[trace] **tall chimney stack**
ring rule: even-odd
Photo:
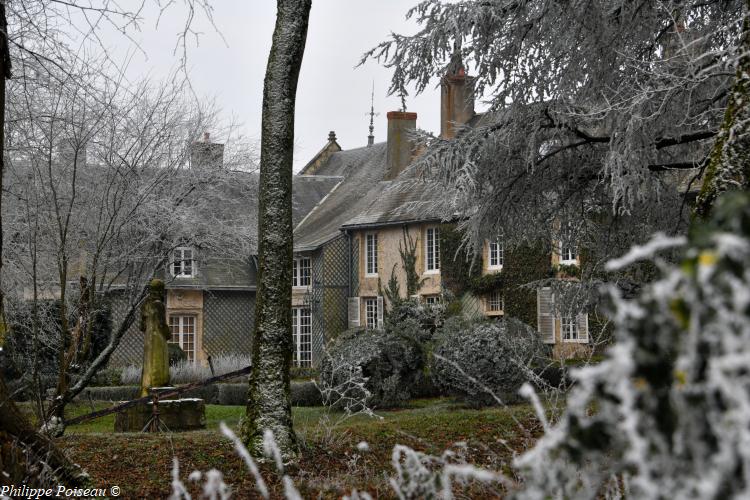
[[[461,65],[454,71],[450,72],[443,77],[441,81],[441,137],[445,139],[451,139],[455,137],[456,130],[457,126],[466,124],[475,115],[474,106],[473,78],[466,76],[464,67]]]
[[[224,144],[210,142],[210,132],[204,132],[202,141],[196,141],[191,145],[190,154],[190,163],[193,168],[215,168],[219,169],[223,167],[224,148]]]
[[[387,151],[385,180],[390,180],[394,179],[410,164],[415,144],[412,135],[416,130],[417,113],[409,112],[392,111],[387,113],[388,126],[387,133]]]

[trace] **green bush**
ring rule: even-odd
[[[460,397],[473,406],[485,406],[499,403],[498,398],[504,403],[518,400],[517,392],[521,385],[532,378],[532,367],[537,365],[545,350],[538,333],[527,325],[513,318],[503,319],[499,321],[469,322],[451,317],[436,334],[434,352],[430,362],[430,374],[437,388],[446,393]]]
[[[408,322],[408,326],[400,330],[400,335],[380,330],[348,330],[330,343],[320,366],[320,385],[324,390],[329,389],[326,403],[347,406],[351,409],[361,409],[361,403],[371,408],[380,407],[396,407],[412,397],[412,388],[419,386],[423,377],[424,355],[419,343],[413,337],[418,335],[415,331],[421,329],[413,319]],[[342,403],[340,396],[346,392],[346,401],[358,401],[354,404]],[[393,323],[390,328],[391,332],[398,330]]]

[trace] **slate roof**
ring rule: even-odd
[[[313,250],[339,236],[341,226],[362,208],[370,205],[366,202],[374,197],[374,189],[383,178],[385,170],[386,156],[386,143],[379,143],[369,147],[365,147],[333,153],[324,164],[320,166],[312,177],[323,176],[336,176],[343,179],[308,215],[295,229],[294,238],[294,248],[296,252]]]
[[[408,171],[403,173],[393,181],[382,181],[374,188],[372,193],[361,204],[359,212],[342,224],[342,228],[366,227],[427,221],[440,220],[440,215],[434,205],[434,201],[444,194],[444,189],[435,183],[420,179],[412,178]]]
[[[293,226],[296,227],[309,212],[340,182],[344,179],[340,176],[318,175],[297,175],[293,177],[293,199],[292,203],[293,217]]]
[[[193,278],[168,278],[166,288],[229,290],[255,290],[257,282],[257,273],[255,264],[249,253],[245,259],[235,256],[226,256],[207,251],[203,255],[198,251],[198,269],[197,276]],[[259,174],[235,171],[229,173],[220,185],[210,186],[213,190],[221,192],[224,196],[212,196],[211,211],[217,219],[233,220],[232,227],[239,227],[251,241],[257,241],[257,222]],[[293,226],[297,224],[342,180],[340,176],[293,176],[293,204],[292,208]],[[256,249],[252,248],[250,253],[255,255]],[[247,220],[248,224],[243,224],[242,220]]]

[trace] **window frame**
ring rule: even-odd
[[[307,368],[312,366],[312,316],[310,307],[298,307],[292,307],[292,329],[293,351],[292,362],[294,366]],[[306,324],[302,321],[306,319]],[[306,327],[306,331],[302,330]]]
[[[440,304],[441,302],[441,296],[438,294],[431,294],[429,295],[424,295],[423,297],[423,301],[425,305],[431,306],[435,306]]]
[[[378,297],[366,297],[363,298],[365,306],[364,308],[365,312],[364,317],[365,315],[365,329],[370,330],[374,330],[378,329]],[[372,318],[372,324],[370,323]]]
[[[180,246],[174,248],[172,252],[172,261],[170,264],[170,273],[172,277],[181,279],[188,278],[195,278],[197,275],[197,260],[195,257],[195,249],[190,246]],[[190,252],[190,258],[186,260],[185,255],[186,250]],[[185,269],[189,264],[190,272],[189,274],[185,273]],[[179,265],[179,273],[175,271]],[[179,252],[179,258],[176,256]]]
[[[425,274],[440,274],[440,241],[439,226],[429,226],[425,228],[425,241],[424,245],[425,257]],[[430,262],[432,259],[432,267],[430,267]]]
[[[560,333],[562,342],[573,343],[577,343],[581,342],[581,338],[578,320],[578,315],[566,314],[560,316]],[[567,337],[566,334],[570,332],[576,336]],[[573,328],[567,328],[571,326]]]
[[[577,265],[578,261],[578,247],[570,241],[572,240],[571,233],[571,224],[567,223],[564,227],[560,234],[559,249],[559,263],[562,265]]]
[[[487,308],[487,312],[496,313],[504,313],[504,298],[503,294],[499,291],[496,290],[489,293],[486,297]],[[499,305],[499,308],[493,308],[493,304]]]
[[[185,353],[189,362],[194,363],[197,361],[197,328],[198,316],[190,314],[170,314],[168,320],[168,325],[170,329],[170,338],[169,343],[177,344]],[[184,327],[188,326],[186,320],[191,319],[192,332],[186,332]],[[185,345],[189,343],[192,343],[192,349],[188,349]],[[188,336],[192,336],[192,340],[188,341]],[[173,331],[176,326],[177,332]],[[177,320],[175,323],[173,320]]]
[[[292,276],[292,284],[293,288],[309,288],[312,284],[312,262],[310,257],[297,257],[293,259]],[[307,283],[302,285],[303,277],[302,272],[303,266],[301,265],[303,261],[307,261],[306,269],[308,269],[307,277]]]
[[[370,232],[365,234],[365,246],[364,250],[365,264],[365,277],[376,277],[379,275],[378,270],[378,234],[375,232]],[[370,249],[371,241],[373,245],[372,250],[372,256],[371,258]],[[373,270],[369,270],[372,264]]]
[[[488,242],[488,263],[487,270],[502,270],[504,263],[504,243],[499,235],[496,239]],[[493,264],[493,246],[497,248],[495,259],[500,262]]]

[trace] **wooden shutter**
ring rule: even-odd
[[[584,343],[589,343],[588,320],[588,316],[586,313],[582,313],[577,316],[577,320],[579,333],[579,342]]]
[[[360,328],[360,297],[348,297],[348,328]]]
[[[553,312],[552,295],[550,288],[544,288],[537,290],[537,307],[538,331],[540,332],[545,343],[555,343],[554,332],[554,328],[555,324]]]
[[[384,301],[382,296],[377,296],[377,329],[383,329],[384,313]]]

